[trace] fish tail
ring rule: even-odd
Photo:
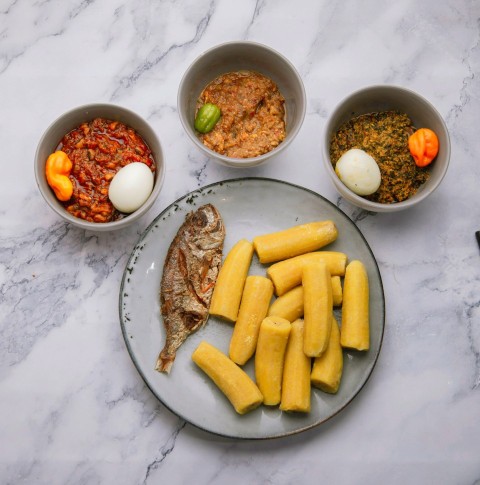
[[[163,372],[169,374],[172,366],[175,359],[175,354],[171,355],[172,354],[167,354],[162,351],[159,356],[156,363],[155,370],[159,372]]]

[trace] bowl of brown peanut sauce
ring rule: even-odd
[[[288,59],[270,47],[253,42],[227,42],[210,49],[194,60],[185,73],[180,83],[177,100],[180,120],[190,140],[204,155],[227,166],[244,168],[261,165],[280,153],[292,143],[301,127],[305,116],[306,98],[304,85],[296,69]]]

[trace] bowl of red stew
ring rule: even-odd
[[[292,63],[280,53],[266,45],[247,41],[233,41],[215,46],[203,53],[191,63],[181,80],[177,98],[179,116],[186,133],[195,146],[208,157],[229,167],[244,168],[261,165],[282,152],[293,142],[303,123],[306,109],[306,93],[301,77]]]
[[[153,128],[135,112],[120,106],[109,104],[90,104],[75,108],[58,117],[45,131],[38,144],[35,156],[35,174],[38,187],[47,204],[60,216],[75,226],[94,231],[106,231],[124,228],[141,218],[153,205],[161,190],[165,174],[164,160],[160,142]]]
[[[339,102],[328,117],[323,136],[323,160],[326,171],[340,195],[354,205],[372,212],[394,212],[414,207],[433,193],[440,185],[448,169],[451,149],[447,127],[441,115],[429,100],[410,89],[393,85],[374,85],[357,90]]]

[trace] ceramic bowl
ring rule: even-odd
[[[188,136],[197,147],[209,157],[227,166],[244,168],[261,165],[287,148],[294,139],[303,123],[306,107],[306,96],[303,83],[294,66],[284,56],[267,46],[252,42],[228,42],[212,48],[201,55],[192,63],[183,76],[179,87],[177,103],[181,122]],[[218,76],[225,73],[240,70],[249,70],[256,71],[272,79],[277,85],[280,92],[285,98],[286,114],[286,139],[271,151],[260,156],[242,159],[225,156],[209,149],[200,140],[194,126],[194,121],[197,101],[200,94],[207,85]]]
[[[363,209],[374,212],[393,212],[411,208],[425,199],[439,186],[446,173],[450,158],[450,143],[449,134],[445,123],[441,116],[434,106],[422,96],[406,88],[390,85],[378,85],[361,89],[348,96],[337,105],[327,120],[323,136],[323,160],[326,171],[338,192],[351,203]],[[439,141],[439,151],[436,158],[427,169],[430,173],[429,178],[410,199],[390,204],[373,202],[356,194],[343,184],[335,172],[330,156],[330,144],[332,136],[342,124],[353,118],[366,113],[387,111],[394,110],[408,114],[416,128],[429,128],[437,134]]]
[[[34,163],[35,175],[38,187],[47,204],[62,218],[75,226],[92,231],[107,231],[120,229],[130,225],[143,216],[153,204],[161,191],[165,174],[165,164],[159,139],[150,125],[142,118],[131,110],[113,104],[91,104],[77,107],[61,115],[46,129],[37,146]],[[53,153],[64,135],[84,122],[90,121],[99,117],[121,122],[132,128],[140,135],[151,150],[156,164],[156,170],[153,190],[144,204],[134,212],[118,220],[105,223],[89,222],[73,216],[65,209],[48,184],[45,175],[45,166],[48,156]]]

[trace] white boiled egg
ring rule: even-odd
[[[381,177],[380,170],[376,161],[371,156],[361,149],[350,149],[342,155],[336,164],[335,171],[342,182],[351,190],[357,194],[362,196],[372,194],[378,190],[381,182]]]
[[[141,207],[148,198],[152,191],[154,183],[154,177],[150,169],[146,164],[139,162],[134,162],[125,166],[118,171],[111,181],[109,188],[109,199],[117,210],[124,213],[131,213]]]

